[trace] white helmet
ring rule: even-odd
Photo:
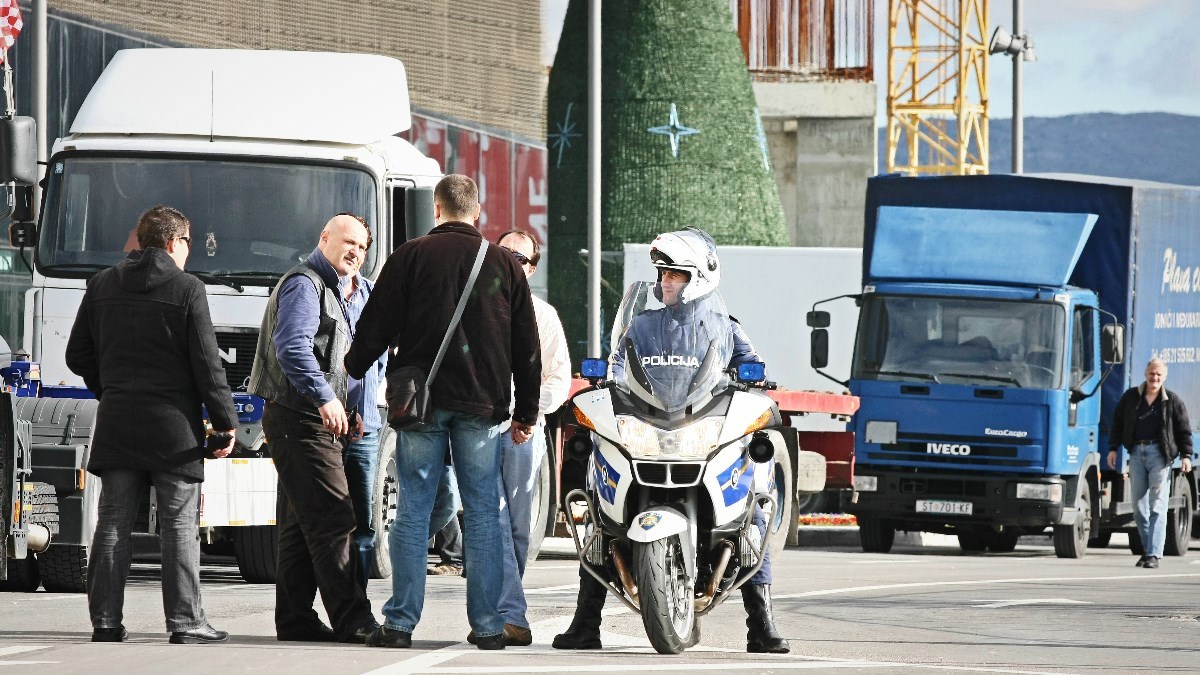
[[[650,247],[650,256],[652,264],[659,270],[659,279],[663,269],[679,270],[690,274],[690,279],[679,297],[683,303],[688,303],[706,295],[717,289],[721,276],[719,260],[714,240],[707,232],[693,227],[688,227],[683,230],[661,234],[655,238]],[[656,296],[662,291],[656,290]]]

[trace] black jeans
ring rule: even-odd
[[[162,592],[167,629],[172,632],[190,630],[205,625],[206,620],[201,601],[199,570],[200,557],[199,520],[199,501],[201,482],[168,473],[128,469],[108,469],[103,473],[98,508],[98,516],[89,557],[86,581],[90,617],[94,628],[115,628],[122,624],[124,592],[130,568],[132,553],[131,529],[151,485],[155,488],[160,529]]]
[[[353,539],[356,521],[342,458],[343,443],[323,427],[317,414],[305,414],[268,402],[264,411],[263,427],[278,474],[277,522],[278,538],[275,622],[277,633],[299,632],[315,627],[320,619],[312,607],[318,590],[335,631],[340,638],[348,638],[358,629],[375,621],[359,575]]]

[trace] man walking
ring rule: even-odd
[[[513,255],[497,246],[487,244],[480,271],[431,388],[431,424],[419,431],[398,431],[396,464],[402,497],[390,537],[393,572],[393,595],[384,607],[385,624],[368,639],[368,646],[408,648],[424,604],[426,547],[432,507],[448,447],[464,504],[468,618],[480,649],[503,649],[503,620],[497,610],[502,581],[500,537],[497,528],[501,422],[508,418],[511,389],[515,383],[515,409],[510,427],[515,443],[527,442],[536,423],[541,370],[536,321],[527,280]],[[448,175],[439,182],[434,191],[435,227],[429,234],[403,244],[388,258],[360,321],[358,331],[345,361],[350,376],[361,376],[391,343],[397,344],[388,368],[415,367],[429,373],[484,240],[473,224],[480,214],[478,187],[468,176]]]
[[[224,643],[229,635],[208,625],[200,595],[199,507],[205,440],[202,405],[206,405],[213,428],[231,433],[229,442],[212,453],[221,458],[231,453],[237,417],[218,352],[203,282],[183,271],[190,249],[190,222],[175,208],[158,204],[141,215],[136,228],[139,247],[114,267],[96,274],[88,285],[64,353],[68,367],[81,377],[100,403],[87,470],[103,478],[86,581],[94,642],[123,642],[128,636],[122,624],[124,590],[130,567],[132,550],[131,529],[148,486],[155,488],[160,535],[163,603],[171,644]]]
[[[1144,383],[1125,392],[1117,405],[1109,441],[1108,466],[1117,469],[1118,446],[1123,445],[1129,452],[1129,468],[1135,521],[1144,551],[1136,566],[1149,569],[1158,568],[1166,540],[1167,505],[1170,489],[1171,467],[1176,457],[1182,457],[1181,472],[1190,472],[1193,446],[1189,419],[1185,405],[1176,393],[1164,387],[1168,369],[1164,361],[1154,358],[1146,366]]]
[[[362,434],[361,399],[348,403],[348,381],[342,359],[353,333],[340,281],[356,272],[368,247],[369,229],[355,216],[337,215],[324,226],[317,246],[305,261],[284,274],[267,304],[248,390],[266,400],[262,424],[278,474],[277,519],[278,537],[275,625],[278,640],[362,642],[377,626],[359,576],[358,557],[352,553],[356,520],[343,461],[344,446],[348,436]],[[333,627],[323,625],[312,606],[318,589]],[[368,363],[359,374],[360,378],[373,363]]]

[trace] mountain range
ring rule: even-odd
[[[1090,113],[1055,117],[1026,117],[1024,121],[1024,173],[1075,173],[1128,178],[1200,186],[1200,117],[1165,113],[1137,113],[1133,114]],[[990,124],[990,168],[992,173],[1009,173],[1011,169],[1011,119],[991,119]],[[884,157],[887,139],[880,130],[880,167],[885,166]]]

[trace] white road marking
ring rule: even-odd
[[[1142,581],[1200,577],[1200,573],[1160,574],[1150,574],[1143,573],[1131,575],[1085,577],[1040,577],[949,581],[917,582],[886,584],[818,590],[787,594],[774,595],[772,600],[792,599],[836,595],[871,591],[954,586],[973,586],[997,584],[1086,581],[1115,581],[1135,579]]]
[[[429,652],[365,673],[363,675],[398,675],[421,672],[428,672],[439,664],[453,659],[465,653],[472,653],[477,652],[475,646],[461,643],[452,646]]]
[[[576,591],[579,587],[578,583],[564,585],[545,587],[524,590],[524,595],[551,594]]]
[[[50,648],[50,645],[28,645],[24,646],[18,646],[0,647],[0,656],[7,656],[41,650]]]
[[[1064,605],[1065,604],[1095,604],[1088,601],[1083,601],[1061,598],[1052,598],[1048,599],[1031,599],[999,601],[995,602],[983,599],[969,601],[973,602],[986,603],[982,604],[972,605],[976,608],[1003,608],[1015,606],[1024,606],[1042,604]]]
[[[568,564],[566,565],[545,565],[527,566],[527,570],[555,570],[574,569],[578,569],[579,565],[577,564]]]
[[[1060,675],[1052,672],[965,666],[950,666],[920,663],[882,662],[861,660],[821,659],[810,657],[791,657],[782,655],[775,659],[746,662],[699,663],[665,663],[658,661],[635,664],[625,663],[615,664],[522,666],[437,667],[418,672],[434,674],[465,673],[500,673],[593,672],[609,673],[618,671],[637,672],[738,671],[819,670],[850,668],[858,669],[881,668],[910,668],[918,670],[932,670],[983,673],[999,673],[1017,675]]]
[[[24,666],[33,665],[56,664],[61,663],[57,661],[0,661],[0,668],[8,666]]]

